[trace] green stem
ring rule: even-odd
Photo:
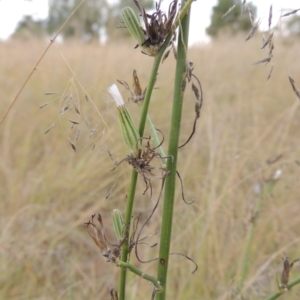
[[[283,291],[279,291],[274,293],[273,294],[266,298],[264,299],[267,300],[272,300],[276,299],[280,296],[286,292]],[[300,283],[300,277],[298,277],[287,285],[287,289],[289,290],[294,286]]]
[[[134,201],[135,192],[136,188],[138,173],[134,170],[133,169],[131,177],[131,181],[129,191],[127,202],[126,212],[124,224],[130,224],[132,213]],[[121,267],[120,277],[119,292],[119,298],[120,300],[124,300],[125,298],[126,286],[126,268]],[[127,262],[127,260],[129,249],[128,240],[123,244],[122,248],[121,259],[123,262]]]
[[[124,262],[120,260],[115,260],[116,264],[126,270],[127,269],[134,273],[135,274],[149,281],[153,284],[157,291],[161,291],[162,289],[162,287],[157,279],[153,276],[149,274],[145,273],[128,262]]]
[[[163,54],[167,47],[170,39],[164,43],[164,44],[155,58],[153,64],[148,85],[143,104],[140,122],[139,125],[139,133],[141,137],[143,137],[145,125],[147,117],[152,91],[154,87],[158,70]],[[124,223],[129,225],[131,220],[134,201],[135,192],[137,181],[138,173],[133,169],[127,202],[127,205]],[[119,300],[125,300],[126,280],[126,268],[121,267],[120,281],[119,290]],[[121,259],[123,262],[127,262],[129,248],[127,240],[123,245],[122,250]]]
[[[159,66],[162,58],[165,51],[168,46],[172,36],[172,32],[170,32],[160,50],[154,59],[151,73],[146,92],[142,109],[141,117],[139,125],[139,133],[142,138],[144,131],[145,125],[148,113],[148,110],[153,89],[155,84]],[[138,174],[134,169],[132,172],[131,180],[127,202],[126,212],[124,221],[126,225],[130,224],[132,213],[136,186]],[[121,267],[120,281],[119,288],[119,300],[125,300],[126,284],[126,268]],[[190,7],[193,0],[188,0],[183,7],[184,0],[182,4],[182,9],[178,17],[175,22],[175,25],[178,26],[183,18],[186,14]],[[127,262],[129,247],[127,241],[123,244],[121,256],[121,261]]]
[[[165,187],[162,221],[162,225],[160,241],[160,246],[158,270],[157,278],[163,287],[163,291],[157,294],[156,299],[158,300],[162,300],[166,299],[166,289],[168,268],[170,247],[172,227],[173,212],[175,192],[177,156],[178,152],[179,138],[181,123],[182,108],[184,91],[182,91],[182,84],[186,77],[186,51],[188,43],[189,23],[189,12],[184,17],[181,24],[181,28],[178,40],[178,54],[174,86],[173,106],[172,113],[170,137],[168,150],[168,154],[173,156],[173,163],[171,159],[167,161],[167,168],[170,172],[170,175],[166,178]],[[182,7],[185,2],[186,1],[182,0]]]

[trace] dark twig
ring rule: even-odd
[[[194,200],[190,201],[192,202],[187,202],[185,199],[184,193],[183,182],[179,172],[176,170],[177,175],[180,181],[182,194],[182,198],[184,202],[188,205],[190,205],[194,203]]]

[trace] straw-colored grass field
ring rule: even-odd
[[[152,59],[133,49],[134,44],[121,43],[104,47],[74,43],[66,45],[52,46],[28,83],[0,129],[0,191],[1,195],[0,208],[0,299],[110,299],[109,288],[117,286],[119,269],[114,265],[106,262],[87,233],[84,224],[95,213],[101,212],[109,237],[113,240],[110,215],[113,208],[125,211],[125,200],[131,172],[130,166],[123,164],[111,173],[115,161],[127,156],[127,149],[121,137],[116,109],[106,89],[118,79],[126,80],[131,86],[133,69],[137,70],[143,88],[150,73]],[[267,55],[260,50],[260,38],[245,42],[243,37],[221,39],[212,45],[190,49],[189,58],[195,65],[194,72],[201,81],[204,93],[204,102],[194,139],[180,153],[178,169],[184,181],[184,190],[187,201],[195,198],[195,204],[188,206],[182,200],[178,181],[173,230],[172,252],[185,253],[196,261],[199,268],[195,274],[191,274],[194,266],[182,256],[171,256],[167,299],[212,300],[235,299],[235,292],[242,275],[243,259],[252,222],[256,221],[244,286],[243,299],[261,299],[277,290],[276,277],[282,270],[282,255],[295,259],[300,257],[299,179],[300,175],[300,103],[293,92],[288,79],[289,73],[300,87],[299,41],[284,41],[275,39],[274,68],[271,78],[266,82],[270,66],[251,64]],[[0,43],[1,63],[0,87],[2,95],[0,109],[1,116],[47,44],[35,41]],[[160,68],[150,108],[150,114],[155,125],[164,132],[166,151],[170,118],[175,60],[170,56]],[[161,181],[153,179],[154,196],[151,201],[148,194],[142,195],[145,187],[143,181],[139,179],[134,215],[142,214],[142,220],[146,219],[155,203]],[[128,299],[150,299],[152,288],[146,281],[129,274]],[[185,141],[191,130],[194,118],[194,99],[188,85],[184,106],[181,142]],[[158,247],[139,245],[139,254],[145,260],[157,257]],[[143,234],[152,234],[160,228],[161,205]],[[156,275],[156,263],[139,264],[132,253],[132,261],[146,272]],[[278,169],[283,173],[271,191],[261,192]],[[284,295],[282,299],[299,299],[300,287],[296,287]],[[128,108],[138,124],[140,108],[130,101]],[[291,270],[291,280],[300,276],[299,265]],[[160,241],[159,234],[147,238],[150,244]],[[254,207],[261,198],[261,209],[257,214]],[[129,97],[128,91],[119,86],[125,99]],[[72,129],[72,124],[67,118],[81,122]],[[76,145],[76,153],[72,150],[68,138]],[[71,106],[75,103],[80,111],[80,116]],[[54,122],[54,126],[48,133],[44,133]],[[52,95],[44,95],[48,92],[59,92]],[[48,101],[47,107],[38,108]],[[78,128],[81,132],[76,142]]]

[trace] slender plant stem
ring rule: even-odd
[[[145,273],[141,270],[135,267],[131,264],[128,262],[124,262],[120,260],[116,260],[116,264],[126,270],[127,269],[139,276],[149,281],[154,285],[157,290],[158,291],[162,290],[162,288],[160,284],[155,277],[149,274]]]
[[[156,80],[158,70],[163,54],[167,47],[171,37],[164,43],[164,44],[157,55],[154,59],[149,81],[147,86],[147,90],[145,95],[139,126],[139,133],[141,137],[143,136],[151,97],[152,93]],[[131,220],[133,207],[138,174],[134,169],[132,172],[131,181],[129,189],[129,192],[127,200],[127,205],[124,223],[129,225]],[[125,300],[126,284],[126,269],[121,266],[121,270],[119,290],[119,300]],[[121,259],[123,262],[127,262],[129,246],[128,245],[128,241],[126,241],[123,246],[122,249]]]
[[[272,300],[276,299],[280,296],[286,292],[283,291],[279,291],[274,293],[273,294],[266,298],[264,299],[267,300]],[[300,277],[298,277],[287,285],[287,289],[289,290],[294,286],[300,283]]]
[[[160,246],[158,270],[157,278],[163,287],[163,291],[157,294],[156,299],[161,300],[166,300],[166,289],[168,268],[170,247],[172,227],[173,214],[176,180],[176,171],[179,136],[180,132],[183,97],[184,91],[182,90],[183,82],[186,78],[186,52],[188,43],[189,23],[189,12],[184,17],[181,24],[181,28],[178,41],[178,56],[175,77],[171,127],[169,144],[168,149],[168,155],[173,155],[173,161],[168,159],[167,168],[170,172],[170,175],[166,178],[165,187],[162,221],[162,225],[160,241]],[[182,0],[182,7],[185,2],[186,1]]]
[[[170,32],[160,50],[154,59],[149,81],[147,87],[144,99],[140,121],[139,126],[139,133],[142,138],[143,135],[148,113],[149,106],[152,93],[155,84],[159,66],[162,58],[165,51],[168,46],[172,36],[172,33]],[[131,180],[127,202],[127,205],[124,223],[129,225],[131,220],[136,186],[138,174],[134,169],[132,172]],[[120,281],[119,288],[119,300],[125,300],[126,288],[126,268],[121,267]],[[190,7],[193,0],[188,0],[186,3],[182,0],[182,9],[180,13],[175,22],[175,26],[178,26],[186,14]],[[126,241],[122,248],[121,261],[127,262],[128,256],[128,249],[129,251],[128,241]]]
[[[127,202],[126,212],[125,219],[125,224],[129,225],[131,220],[134,201],[136,187],[138,174],[134,169],[131,176],[131,181],[129,191]],[[121,266],[120,278],[119,289],[119,298],[120,300],[124,300],[125,298],[126,286],[126,268],[125,268]],[[127,260],[129,249],[129,245],[127,240],[123,245],[122,248],[121,259],[123,262],[127,262]]]

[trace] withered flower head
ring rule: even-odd
[[[282,290],[286,290],[288,289],[288,285],[289,281],[290,271],[294,265],[294,263],[298,262],[300,260],[298,259],[297,259],[290,263],[288,257],[283,257],[283,270],[281,276],[281,282],[280,287]]]
[[[155,56],[163,44],[167,36],[173,29],[172,27],[176,16],[178,0],[173,0],[169,6],[168,15],[160,9],[161,0],[156,4],[156,8],[155,12],[151,14],[147,14],[142,6],[138,0],[134,0],[134,1],[140,12],[144,23],[144,28],[141,27],[136,20],[136,16],[132,12],[132,10],[128,7],[124,8],[123,13],[123,18],[126,25],[130,32],[137,41],[139,46],[142,48],[142,52],[150,56]]]
[[[108,257],[111,250],[105,236],[105,231],[100,213],[98,216],[99,225],[98,227],[93,223],[95,215],[92,216],[92,220],[85,223],[87,225],[87,229],[89,234],[93,239],[96,245],[97,245],[101,252],[103,256]]]
[[[114,245],[110,244],[106,238],[105,234],[105,230],[103,224],[102,218],[100,214],[98,214],[98,220],[99,224],[97,227],[94,223],[94,219],[95,215],[92,215],[91,221],[86,222],[87,228],[89,234],[93,239],[96,244],[100,250],[103,256],[106,257],[108,262],[115,262],[120,256],[121,247],[122,247],[128,236],[128,234],[122,233],[124,237],[120,240],[118,244]],[[118,228],[118,230],[122,230],[122,222],[120,215],[114,217],[113,220],[116,221],[116,218],[119,223],[117,226],[121,227],[121,229]]]
[[[136,70],[133,70],[133,91],[130,87],[126,81],[122,80],[118,80],[119,83],[125,86],[126,89],[131,93],[131,97],[127,100],[132,100],[134,103],[141,104],[143,103],[145,95],[147,89],[146,87],[143,91],[140,85],[139,78],[138,78]]]

